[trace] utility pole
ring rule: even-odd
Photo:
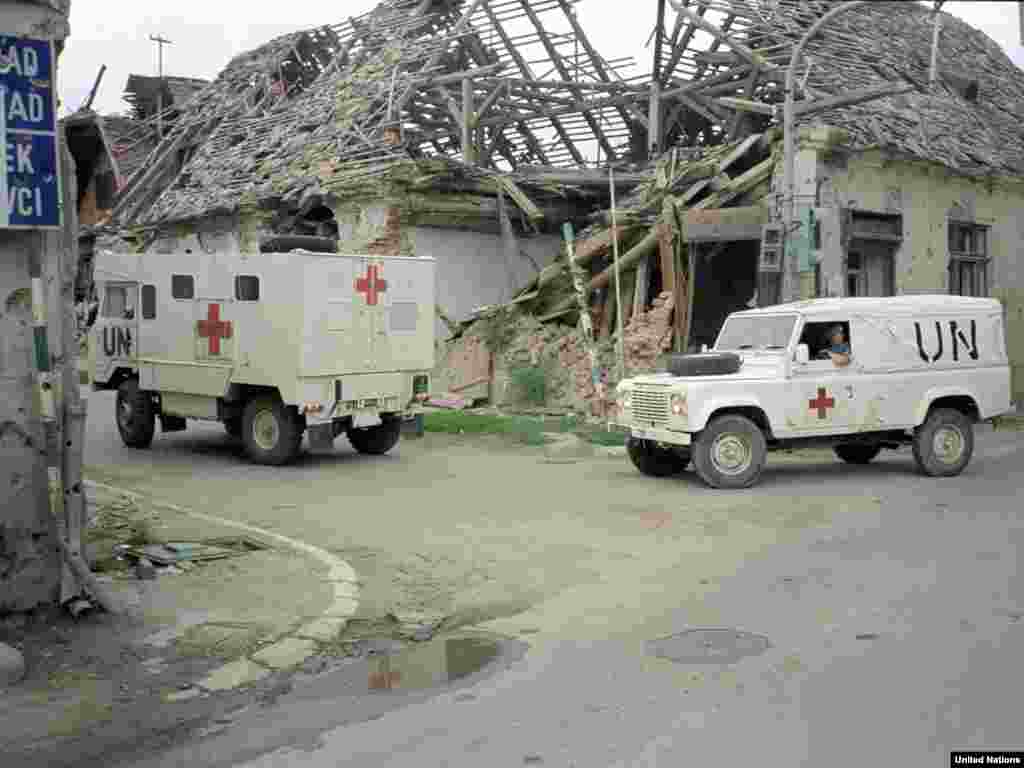
[[[157,96],[157,114],[158,136],[162,141],[163,138],[163,93],[164,89],[163,56],[163,49],[165,45],[173,44],[173,42],[164,38],[159,35],[154,36],[150,35],[149,39],[157,44],[158,48],[158,70],[159,84]]]
[[[0,105],[0,142],[8,148],[6,164],[0,170],[0,198],[11,203],[0,210],[0,337],[0,468],[0,530],[9,567],[0,576],[0,612],[25,610],[74,598],[89,575],[81,553],[84,510],[81,482],[81,448],[85,419],[85,402],[80,398],[73,306],[78,254],[75,178],[73,162],[57,119],[58,58],[69,33],[69,0],[0,0],[0,47],[4,52],[5,97]],[[17,108],[16,104],[35,104],[35,109]]]

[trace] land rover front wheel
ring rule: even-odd
[[[655,441],[639,439],[629,436],[625,442],[627,452],[634,466],[644,475],[656,477],[668,477],[683,472],[690,460],[688,454],[676,452],[670,449],[662,447]]]
[[[118,387],[116,399],[116,421],[118,430],[125,445],[134,448],[144,449],[151,445],[155,432],[155,411],[150,393],[140,390],[137,379],[128,379]]]
[[[973,426],[971,421],[965,414],[953,409],[939,409],[932,412],[925,421],[915,432],[913,440],[913,454],[919,470],[926,475],[936,477],[948,477],[960,474],[970,461],[974,445]]]
[[[856,464],[867,464],[877,457],[881,451],[881,447],[876,445],[866,444],[841,444],[834,447],[834,451],[838,458],[847,463]]]
[[[297,415],[277,397],[259,397],[250,401],[244,409],[242,421],[242,437],[246,452],[253,462],[268,465],[282,465],[291,462],[298,454],[301,443],[303,431]]]
[[[382,419],[382,424],[373,427],[348,429],[347,436],[352,445],[358,452],[369,455],[383,455],[392,449],[399,441],[401,430],[401,420],[397,418]]]
[[[766,440],[760,428],[747,417],[736,414],[729,414],[714,419],[699,435],[693,448],[693,459],[696,471],[704,482],[713,488],[730,489],[746,488],[756,483],[762,473],[767,453]]]

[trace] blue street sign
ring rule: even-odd
[[[62,222],[60,181],[57,138],[55,60],[52,42],[0,35],[0,145],[3,149],[3,157],[0,161],[0,228],[59,228]]]

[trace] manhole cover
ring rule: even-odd
[[[771,647],[768,639],[760,635],[733,629],[695,629],[654,641],[649,644],[649,651],[652,655],[679,663],[696,664],[732,664],[745,657],[761,654]]]

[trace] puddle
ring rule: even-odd
[[[764,653],[770,646],[768,639],[760,635],[733,629],[719,629],[695,629],[654,641],[649,644],[649,652],[655,656],[680,663],[691,664],[732,664],[743,658]]]
[[[427,689],[466,678],[484,668],[498,657],[500,650],[499,644],[493,640],[475,637],[449,637],[411,645],[391,643],[383,650],[370,650],[371,655],[366,659],[367,671],[367,686],[370,691]]]

